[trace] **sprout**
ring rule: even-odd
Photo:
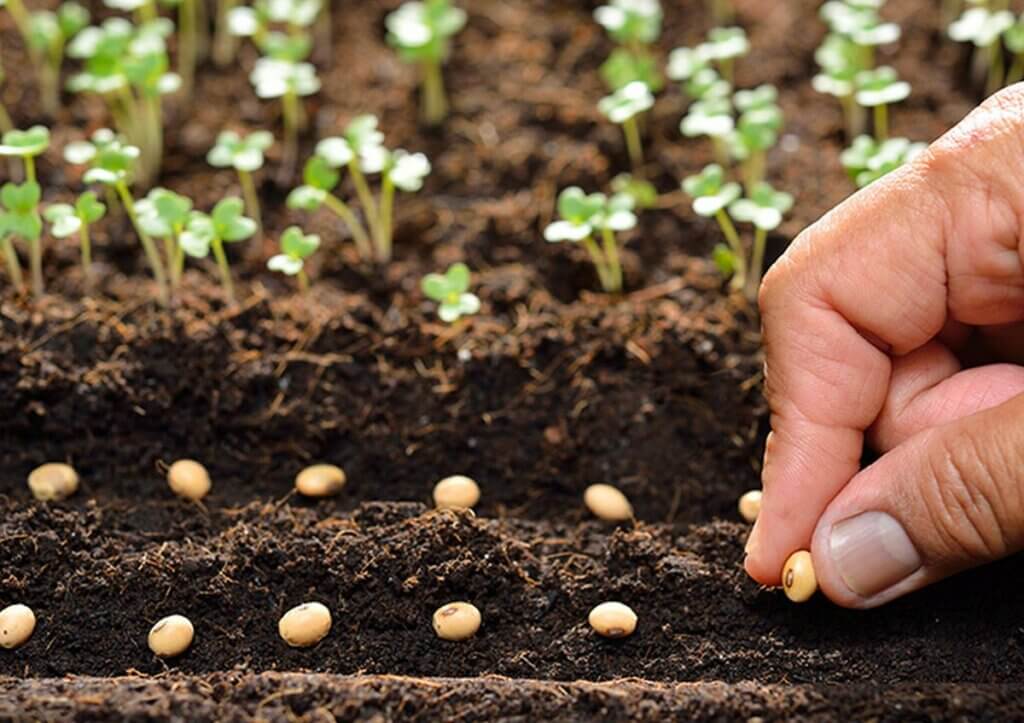
[[[857,92],[854,97],[859,105],[874,109],[874,127],[875,135],[878,140],[885,140],[888,134],[888,105],[905,99],[910,95],[911,87],[909,83],[899,80],[897,73],[891,66],[883,66],[873,70],[862,71],[856,75]]]
[[[741,27],[716,27],[709,31],[706,42],[701,44],[697,48],[698,55],[707,61],[717,63],[722,75],[728,82],[733,83],[733,68],[735,60],[749,53],[750,46],[745,30]]]
[[[649,87],[643,82],[635,81],[601,99],[598,105],[600,112],[613,122],[622,126],[628,152],[635,171],[643,165],[643,152],[637,116],[653,107],[654,97]]]
[[[146,197],[135,204],[140,227],[151,237],[163,239],[167,261],[170,267],[170,277],[172,290],[179,285],[184,266],[184,252],[180,244],[180,238],[190,217],[193,205],[192,201],[186,197],[163,188],[153,188]]]
[[[869,136],[863,135],[855,139],[852,145],[841,154],[840,159],[850,177],[860,189],[910,161],[925,149],[928,144],[922,143],[913,143],[904,138],[892,138],[879,142]]]
[[[647,209],[654,208],[658,201],[658,193],[653,184],[643,179],[635,178],[627,173],[617,175],[612,181],[611,188],[616,193],[629,195],[633,200],[636,209]]]
[[[178,8],[178,22],[177,67],[185,97],[191,97],[195,81],[195,71],[200,51],[200,28],[205,26],[205,0],[161,0],[162,4]]]
[[[974,7],[966,10],[957,20],[950,24],[948,31],[951,38],[959,42],[972,42],[977,49],[987,52],[987,78],[986,91],[989,95],[994,92],[1004,83],[1004,65],[1002,45],[1000,41],[1001,36],[1015,25],[1014,14],[1008,10],[993,11],[985,7]]]
[[[655,92],[661,89],[663,85],[663,81],[658,71],[657,61],[649,54],[637,54],[627,48],[616,48],[600,68],[601,77],[609,88],[614,91],[626,86],[633,82],[642,82]]]
[[[728,207],[741,196],[741,189],[738,183],[725,181],[725,172],[719,164],[712,164],[705,167],[700,174],[687,177],[682,184],[683,190],[694,199],[692,205],[694,212],[703,217],[715,217],[728,243],[728,248],[722,246],[716,252],[719,257],[730,254],[730,261],[734,272],[730,286],[735,290],[744,288],[747,282],[746,257],[744,246],[727,212]]]
[[[297,151],[298,134],[306,125],[305,114],[299,98],[314,94],[320,90],[321,85],[313,65],[309,63],[266,57],[257,60],[250,77],[259,98],[281,98],[284,130],[284,168],[292,168]]]
[[[268,260],[267,265],[268,270],[284,273],[289,276],[297,276],[300,288],[303,292],[307,291],[309,286],[308,277],[304,269],[306,259],[316,252],[320,245],[320,236],[311,234],[306,236],[299,226],[290,226],[282,235],[280,243],[282,253],[275,255]]]
[[[427,297],[439,303],[438,315],[445,322],[452,323],[464,316],[476,314],[480,308],[480,300],[476,295],[470,292],[471,272],[464,263],[455,263],[443,274],[431,273],[424,277],[421,283],[421,289]]]
[[[223,131],[218,135],[215,145],[207,155],[207,160],[210,165],[221,168],[233,167],[237,173],[248,213],[257,222],[257,234],[261,233],[262,225],[261,208],[252,173],[262,168],[264,161],[264,153],[273,143],[273,135],[267,131],[255,131],[243,137],[233,131]]]
[[[36,182],[37,178],[34,159],[48,149],[50,141],[50,132],[45,126],[37,125],[23,131],[16,129],[4,133],[0,145],[0,157],[17,157],[23,160],[26,181]]]
[[[51,225],[51,233],[58,238],[66,238],[78,233],[80,244],[82,265],[87,289],[91,291],[92,284],[91,245],[89,227],[104,217],[107,209],[93,191],[86,191],[79,196],[74,205],[59,203],[48,206],[42,215]]]
[[[619,45],[601,66],[601,76],[612,91],[616,91],[633,82],[642,81],[653,91],[661,90],[663,83],[657,68],[657,63],[649,48],[661,34],[662,10],[658,0],[613,0],[609,5],[598,7],[594,12],[595,19]]]
[[[427,157],[422,153],[409,153],[403,149],[398,149],[389,155],[383,171],[378,227],[380,235],[377,241],[377,258],[384,261],[391,259],[393,239],[393,208],[395,189],[407,192],[415,192],[421,190],[424,178],[430,173],[431,167]]]
[[[180,246],[186,254],[194,258],[206,258],[212,250],[220,272],[222,283],[229,300],[233,303],[235,299],[233,283],[223,244],[243,241],[253,236],[257,229],[255,221],[243,215],[244,203],[239,197],[228,197],[217,203],[210,215],[195,211],[190,214],[188,222],[179,239]]]
[[[386,17],[387,42],[398,50],[401,58],[419,65],[422,73],[421,110],[423,120],[430,125],[439,125],[448,114],[448,106],[444,86],[442,65],[448,57],[450,38],[463,28],[467,19],[465,11],[455,6],[448,0],[426,0],[405,3]]]
[[[711,139],[716,158],[720,164],[724,165],[728,163],[727,141],[733,133],[735,126],[732,103],[728,97],[721,98],[711,97],[693,103],[680,123],[680,131],[687,137],[707,136]]]
[[[834,96],[839,99],[843,110],[847,137],[854,137],[863,125],[862,108],[855,103],[856,77],[861,68],[860,61],[860,50],[852,40],[837,34],[830,34],[816,51],[815,58],[822,71],[812,78],[812,86],[817,92]]]
[[[33,296],[40,297],[43,292],[43,285],[40,238],[42,229],[42,220],[38,211],[38,205],[41,198],[41,189],[33,179],[20,184],[6,183],[0,190],[0,233],[11,279],[16,286],[21,287],[21,274],[16,254],[11,243],[12,236],[26,242],[29,247]]]
[[[732,202],[729,207],[729,214],[738,221],[754,224],[755,234],[749,271],[746,281],[748,298],[754,299],[762,278],[767,237],[767,232],[774,230],[781,224],[784,214],[792,208],[793,198],[790,194],[775,190],[769,183],[759,182],[749,189],[747,197]]]
[[[776,103],[777,91],[775,87],[770,85],[763,85],[753,90],[738,91],[734,97],[734,104],[741,113],[736,130],[730,137],[733,155],[743,163],[743,174],[747,190],[751,189],[763,180],[767,152],[776,142],[783,120],[782,111]]]
[[[218,0],[215,24],[215,29],[211,53],[214,63],[219,67],[224,67],[231,63],[235,56],[237,48],[236,35],[231,32],[231,20],[232,14],[238,4],[238,0]]]
[[[39,11],[32,14],[30,19],[29,48],[37,62],[41,84],[41,100],[47,114],[54,115],[59,107],[59,76],[66,43],[87,26],[90,20],[90,15],[87,9],[76,2],[69,0],[58,7],[57,12]]]

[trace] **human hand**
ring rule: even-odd
[[[766,353],[766,393],[772,413],[765,458],[761,512],[747,545],[746,570],[759,583],[778,586],[784,561],[794,550],[811,549],[820,588],[832,601],[847,607],[873,607],[968,568],[1024,549],[1024,201],[1024,83],[993,96],[913,162],[853,196],[802,233],[766,276],[760,296]],[[883,456],[861,472],[860,463],[865,438]]]

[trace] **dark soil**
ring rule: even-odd
[[[318,60],[325,89],[308,104],[314,126],[304,150],[361,111],[380,114],[389,144],[427,152],[435,168],[423,193],[399,198],[397,260],[385,270],[360,266],[337,223],[286,211],[275,154],[260,181],[268,240],[296,221],[325,238],[305,299],[241,251],[234,266],[243,302],[227,307],[208,267],[194,267],[173,311],[158,311],[135,239],[116,218],[96,233],[102,295],[84,300],[74,244],[47,238],[47,299],[31,303],[4,289],[0,311],[0,606],[16,601],[33,606],[41,622],[30,644],[0,659],[0,719],[207,719],[506,718],[655,719],[673,717],[1009,718],[1022,713],[1009,687],[1024,671],[1022,560],[1009,560],[869,614],[839,610],[822,600],[798,607],[748,581],[740,568],[746,527],[737,523],[735,499],[757,483],[766,422],[756,310],[727,294],[706,255],[717,240],[715,229],[691,213],[677,181],[711,159],[705,144],[681,140],[676,126],[685,105],[674,88],[661,97],[648,125],[646,173],[666,196],[627,239],[627,296],[606,299],[580,251],[541,241],[558,189],[574,183],[596,191],[628,166],[619,133],[596,114],[602,86],[595,70],[610,48],[587,3],[545,0],[462,0],[471,17],[446,72],[455,112],[443,131],[416,127],[414,75],[382,43],[382,19],[397,0],[338,3],[334,49]],[[814,2],[761,3],[737,2],[754,50],[738,67],[739,85],[775,82],[787,117],[786,137],[769,161],[769,177],[797,196],[796,210],[773,240],[775,250],[852,190],[838,163],[840,111],[809,88],[813,51],[822,34]],[[233,174],[208,168],[202,158],[219,129],[277,127],[277,107],[256,100],[243,71],[206,68],[194,104],[168,104],[168,155],[161,183],[190,194],[203,209],[235,189]],[[893,112],[895,133],[931,141],[978,101],[966,78],[966,57],[940,34],[935,2],[891,0],[885,13],[905,28],[899,51],[880,54],[914,84],[914,95]],[[484,311],[453,329],[439,323],[418,290],[419,278],[458,259],[471,264]],[[101,105],[69,96],[40,170],[48,199],[65,198],[81,184],[59,160],[63,143],[105,123]],[[174,611],[196,622],[197,643],[172,666],[190,677],[54,681],[64,675],[157,674],[165,668],[144,646],[149,625]],[[314,650],[292,651],[277,638],[276,619],[289,606],[315,598],[333,609],[333,633]],[[40,120],[19,40],[7,26],[2,33],[6,104],[21,127]],[[84,478],[79,495],[57,506],[32,503],[24,476],[42,461],[72,462]],[[589,521],[579,497],[594,482],[613,482],[631,497],[639,522],[619,529]],[[482,632],[462,645],[440,643],[429,628],[432,610],[453,599],[472,600],[484,613]],[[339,499],[313,504],[290,496],[294,473],[313,460],[341,464],[350,480]],[[214,475],[214,491],[200,507],[173,499],[162,478],[165,465],[180,457],[201,459]],[[474,517],[425,510],[434,481],[457,472],[474,476],[485,492]],[[584,623],[590,606],[607,598],[627,601],[641,616],[638,634],[620,643],[596,639]],[[666,5],[662,50],[697,42],[711,24],[700,1]],[[345,674],[521,678],[437,680],[257,674],[272,670]],[[532,681],[608,680],[626,676],[646,679],[606,686]]]

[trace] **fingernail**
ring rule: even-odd
[[[898,583],[921,567],[921,559],[915,547],[899,522],[887,513],[874,511],[864,513],[837,523],[833,526],[830,535],[830,550],[835,567],[850,590],[863,597],[871,597]]]

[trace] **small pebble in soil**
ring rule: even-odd
[[[741,496],[738,503],[738,509],[741,516],[746,522],[751,523],[755,522],[759,514],[761,506],[762,494],[761,490],[751,490]]]
[[[310,647],[315,645],[327,635],[332,625],[332,619],[331,614],[327,607],[318,602],[308,602],[293,608],[284,614],[281,618],[278,625],[279,633],[283,640],[292,647]]]
[[[590,613],[588,619],[589,624],[599,635],[609,638],[621,638],[629,636],[635,631],[637,624],[637,616],[633,610],[623,603],[611,601],[599,604]]]
[[[584,503],[591,512],[600,519],[611,521],[624,521],[633,518],[633,509],[627,497],[619,489],[607,484],[595,484],[588,487],[584,493]]]
[[[295,479],[295,489],[304,496],[319,498],[334,496],[341,492],[347,481],[345,473],[340,467],[328,464],[318,464],[307,467],[299,472]]]
[[[19,647],[28,641],[36,627],[36,616],[30,608],[22,604],[13,604],[0,611],[0,647],[7,649],[13,649]]]
[[[155,655],[162,657],[175,657],[185,652],[193,642],[194,634],[194,629],[190,619],[180,615],[171,615],[157,622],[150,631],[148,637],[148,646]]]
[[[481,612],[473,605],[466,602],[451,602],[436,610],[433,616],[433,627],[439,638],[451,641],[459,641],[467,639],[476,634],[481,624]]]
[[[28,485],[34,497],[41,501],[59,501],[68,498],[77,491],[79,484],[79,476],[72,466],[62,463],[47,463],[36,468],[28,475]]]
[[[785,593],[790,600],[798,603],[807,601],[813,596],[817,589],[816,577],[811,556],[809,552],[805,550],[794,552],[787,560],[782,571],[782,580]]]
[[[444,479],[437,483],[433,491],[433,498],[437,509],[469,509],[476,505],[480,498],[481,492],[477,483],[471,478],[460,475],[456,475]]]
[[[184,459],[174,462],[167,471],[167,480],[171,490],[178,496],[196,501],[203,499],[209,492],[211,488],[211,480],[208,472],[204,466],[198,462],[188,459]]]

